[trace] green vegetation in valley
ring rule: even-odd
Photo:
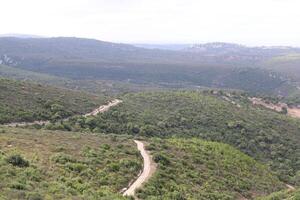
[[[109,80],[88,80],[90,79],[84,80],[74,80],[57,76],[44,74],[45,73],[39,73],[15,67],[10,66],[0,65],[0,77],[3,78],[24,81],[30,81],[38,84],[49,85],[57,87],[61,87],[69,89],[82,91],[89,92],[95,94],[103,94],[109,96],[124,93],[140,91],[145,90],[156,90],[162,87],[156,84],[135,84],[126,82]]]
[[[70,199],[109,200],[113,199],[118,200],[127,200],[120,194],[120,190],[127,186],[129,182],[137,176],[142,167],[142,161],[139,153],[133,140],[125,136],[101,135],[86,134],[62,132],[39,131],[20,129],[2,128],[0,135],[0,199],[6,200],[17,199],[35,200],[44,199],[50,200],[63,199]]]
[[[298,53],[289,53],[291,54],[287,54],[279,56],[272,57],[266,60],[265,59],[263,63],[260,64],[265,68],[274,70],[278,72],[284,73],[295,79],[298,82],[300,82],[300,74],[299,76],[300,71],[298,65],[299,67],[300,61],[300,54]]]
[[[148,149],[152,152],[154,160],[158,163],[158,170],[145,186],[138,191],[137,196],[141,199],[150,200],[162,199],[185,200],[230,200],[247,198],[252,200],[254,197],[266,195],[286,187],[268,168],[258,163],[252,158],[244,154],[228,145],[214,142],[209,142],[194,138],[192,139],[185,139],[173,138],[171,139],[152,139]]]
[[[28,82],[24,82],[5,79],[0,79],[0,124],[11,122],[22,122],[24,121],[29,122],[37,120],[56,120],[65,118],[75,114],[82,114],[92,110],[98,107],[106,102],[107,97],[103,96],[97,96],[81,92],[47,86],[43,86],[39,84],[33,84]]]
[[[197,136],[204,139],[226,143],[231,145],[257,160],[265,163],[280,176],[281,180],[294,184],[300,184],[300,123],[298,119],[294,119],[278,113],[254,106],[248,101],[246,96],[235,95],[231,97],[227,97],[221,91],[219,95],[213,95],[208,92],[191,92],[183,91],[181,92],[152,92],[133,94],[129,94],[122,97],[123,103],[96,117],[87,118],[77,117],[71,119],[61,124],[50,125],[46,128],[55,129],[63,129],[66,127],[75,131],[86,131],[88,130],[93,132],[151,136],[167,137],[175,135],[184,137]]]
[[[49,75],[30,71],[22,69],[9,66],[1,65],[0,66],[0,77],[18,80],[22,80],[25,81],[25,80],[30,81],[48,84],[50,83],[61,84],[65,81],[65,79],[54,76]]]

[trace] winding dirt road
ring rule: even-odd
[[[91,116],[95,116],[100,113],[106,112],[107,111],[112,107],[116,106],[121,103],[122,103],[122,100],[116,99],[113,100],[108,102],[108,104],[104,105],[102,105],[99,107],[95,109],[91,112],[83,115],[85,117]],[[50,121],[36,121],[32,122],[21,122],[5,124],[2,126],[11,127],[16,127],[29,126],[37,124],[38,125],[46,125],[50,123]],[[65,121],[69,119],[70,118],[67,118],[63,120]]]
[[[135,194],[136,189],[140,188],[154,173],[156,169],[156,165],[153,161],[148,151],[145,150],[144,143],[140,141],[136,140],[133,141],[137,144],[137,147],[140,152],[142,156],[144,161],[143,166],[143,170],[141,174],[139,176],[129,187],[130,188],[124,188],[126,189],[123,194],[123,196],[134,196]]]

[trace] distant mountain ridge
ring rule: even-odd
[[[137,47],[139,47],[149,49],[154,49],[169,50],[180,51],[192,45],[190,44],[144,44],[141,43],[137,44],[131,44]]]
[[[194,45],[183,51],[139,48],[128,44],[114,43],[90,39],[62,37],[54,38],[24,38],[0,37],[0,64],[34,72],[75,80],[110,80],[136,84],[157,84],[166,87],[206,87],[229,88],[240,89],[252,92],[266,92],[270,93],[282,91],[280,88],[290,88],[288,77],[283,79],[280,74],[273,76],[272,68],[264,69],[261,64],[266,60],[279,55],[285,55],[291,52],[297,52],[298,48],[276,48],[275,50],[271,48],[251,48],[236,44],[220,43],[212,43],[200,45]],[[7,74],[4,70],[1,74]]]
[[[275,56],[290,53],[296,52],[300,52],[300,48],[296,47],[282,46],[260,46],[250,47],[243,45],[231,43],[213,42],[215,43],[194,44],[187,48],[182,51],[205,53],[209,53],[217,55],[218,54],[238,53],[245,54],[255,54],[270,55]]]
[[[180,43],[160,44],[142,43],[132,44],[133,46],[149,49],[174,50],[177,51],[202,52],[211,51],[213,50],[218,51],[225,53],[226,52],[230,52],[234,53],[235,52],[244,51],[248,50],[249,52],[252,48],[252,51],[259,51],[257,50],[264,51],[278,51],[283,53],[287,53],[287,51],[300,51],[300,47],[284,46],[249,46],[241,44],[232,43],[220,42],[210,42],[208,43]]]

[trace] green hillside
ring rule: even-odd
[[[81,130],[89,130],[94,132],[117,133],[135,135],[167,137],[177,135],[186,137],[193,136],[197,136],[207,140],[223,142],[231,145],[260,161],[266,163],[279,174],[282,180],[295,184],[300,184],[298,175],[300,170],[300,121],[275,112],[253,106],[248,102],[247,97],[239,94],[226,95],[221,92],[217,95],[213,95],[208,92],[204,93],[200,92],[152,92],[133,94],[128,94],[122,97],[123,103],[107,112],[99,115],[95,118],[90,118],[86,119],[78,117],[64,123],[64,126],[76,131]],[[58,124],[55,126],[48,126],[48,128],[64,127]]]
[[[300,198],[300,190],[293,191],[291,190],[289,191],[286,190],[282,191],[273,193],[270,195],[265,197],[257,198],[257,200],[299,200]]]
[[[51,84],[49,83],[62,84],[65,80],[62,78],[61,78],[49,75],[33,72],[30,71],[17,68],[3,65],[0,65],[0,77],[12,79],[21,80],[27,80],[42,83]]]
[[[110,136],[60,132],[38,131],[22,129],[2,129],[0,136],[0,199],[6,200],[17,199],[35,200],[40,199],[47,199],[51,200],[62,199],[96,199],[101,199],[105,200],[114,199],[128,199],[122,197],[119,193],[139,172],[142,166],[141,158],[133,141],[124,136]]]
[[[215,200],[221,199],[223,200],[240,199],[244,198],[251,199],[257,196],[261,196],[285,188],[285,185],[264,166],[258,163],[253,159],[228,145],[213,142],[209,142],[194,138],[192,139],[179,139],[174,138],[170,139],[153,139],[149,145],[148,149],[154,152],[154,160],[158,162],[158,169],[155,174],[143,188],[138,191],[138,197],[141,199],[151,200],[166,199]]]
[[[57,87],[61,87],[69,89],[83,91],[92,93],[97,94],[105,94],[109,96],[125,93],[132,92],[147,90],[155,90],[160,89],[165,87],[157,84],[136,84],[127,82],[110,80],[75,80],[67,78],[60,77],[43,73],[39,73],[15,67],[3,65],[0,65],[0,77],[2,78],[18,80],[23,81],[30,81],[36,83],[45,85],[49,85]]]
[[[5,79],[0,79],[0,123],[28,121],[28,122],[38,120],[55,120],[64,118],[72,115],[85,113],[94,109],[105,102],[108,99],[104,96],[97,96],[75,91],[47,86],[43,86],[39,84],[33,84],[28,82],[24,82]]]

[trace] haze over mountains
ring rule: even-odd
[[[300,48],[284,47],[248,47],[236,44],[220,43],[212,43],[192,45],[176,51],[172,50],[158,49],[148,49],[126,44],[113,43],[90,39],[76,38],[26,38],[2,37],[0,40],[0,64],[9,66],[14,68],[47,75],[56,76],[61,78],[85,80],[104,80],[123,81],[134,84],[153,84],[171,87],[206,87],[229,88],[240,89],[252,92],[266,92],[278,95],[286,95],[283,88],[291,88],[293,91],[297,85],[298,77],[292,75],[294,70],[298,70],[297,65],[297,56],[300,52]],[[268,63],[271,62],[280,62],[280,57],[288,57],[293,55],[291,65],[288,71],[280,67],[272,69]]]

